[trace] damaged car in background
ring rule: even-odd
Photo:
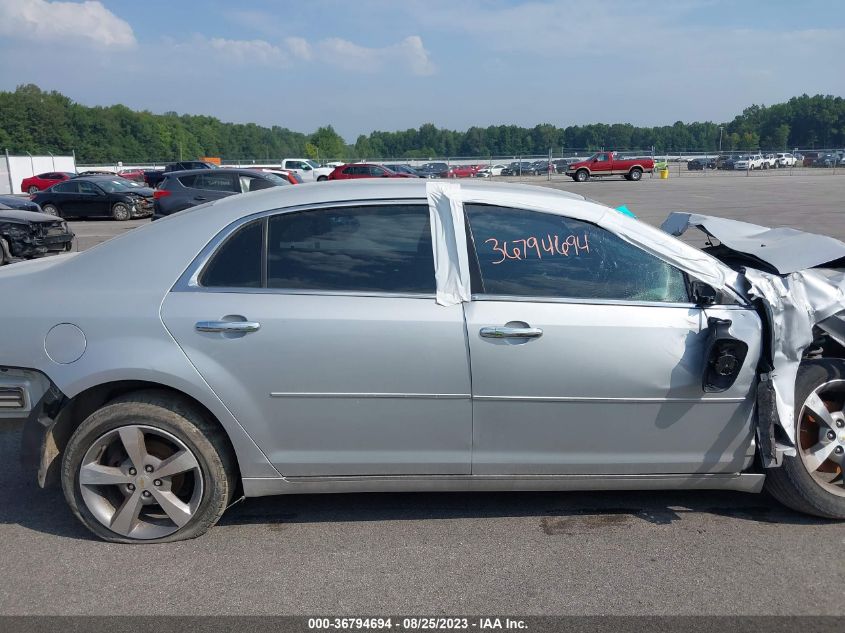
[[[758,492],[765,487],[788,507],[818,516],[845,520],[845,320],[845,244],[826,237],[687,214],[672,214],[662,230],[578,195],[542,188],[415,179],[373,179],[316,187],[281,187],[220,199],[137,229],[84,253],[0,271],[0,296],[15,296],[0,331],[0,419],[23,423],[23,457],[42,487],[60,483],[71,510],[84,525],[104,540],[127,543],[172,541],[201,535],[239,498],[280,494],[401,491],[710,489]],[[693,225],[704,229],[709,243],[703,250],[677,238]]]
[[[63,252],[71,251],[74,235],[65,221],[44,213],[23,210],[5,209],[0,206],[0,266],[24,259],[30,259]]]

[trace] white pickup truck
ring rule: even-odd
[[[322,167],[316,162],[310,159],[300,158],[294,158],[290,159],[282,159],[280,168],[296,172],[301,177],[304,182],[319,181],[327,181],[329,174],[333,171],[333,167]]]

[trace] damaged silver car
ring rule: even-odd
[[[845,244],[828,238],[679,213],[670,217],[664,231],[575,195],[549,189],[497,184],[399,180],[270,189],[211,202],[120,236],[83,253],[15,266],[0,273],[0,296],[16,296],[0,331],[0,419],[23,421],[23,454],[42,486],[61,484],[72,512],[100,538],[118,542],[162,542],[194,537],[209,529],[235,499],[262,495],[370,491],[679,489],[768,490],[789,507],[819,516],[845,519],[844,449],[845,445],[845,324],[839,319],[845,304]],[[693,225],[705,230],[710,244],[703,251],[675,237]]]
[[[21,260],[35,258],[71,250],[74,236],[66,222],[51,215],[32,211],[6,208],[4,204],[0,208],[0,266]]]

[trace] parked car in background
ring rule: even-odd
[[[552,161],[555,167],[555,172],[558,174],[565,174],[568,167],[573,163],[578,162],[583,159],[576,157],[572,157],[568,158],[557,159]]]
[[[802,165],[805,167],[810,167],[815,166],[815,162],[818,157],[824,154],[823,152],[813,151],[804,152]]]
[[[327,181],[334,168],[330,167],[324,167],[315,161],[303,158],[288,158],[281,161],[281,168],[294,171],[300,175],[304,182],[319,181]]]
[[[266,189],[279,186],[288,186],[292,184],[289,178],[282,177],[273,173],[253,169],[228,168],[224,169],[202,169],[168,173],[153,194],[153,221],[192,207],[233,195]]]
[[[512,162],[503,169],[501,175],[504,176],[517,176],[530,175],[531,167],[531,162]]]
[[[32,194],[50,187],[57,183],[65,181],[75,176],[75,173],[67,172],[48,172],[29,177],[22,180],[21,185],[21,191]]]
[[[110,176],[114,177],[118,175],[116,172],[108,170],[99,170],[95,169],[93,170],[88,170],[79,172],[73,176],[74,178],[78,177],[101,176]]]
[[[773,169],[779,166],[776,154],[772,153],[763,155],[762,169]]]
[[[733,170],[735,162],[739,156],[735,154],[721,154],[716,159],[716,170]]]
[[[334,169],[329,176],[329,180],[339,180],[369,178],[414,178],[419,177],[408,174],[395,172],[381,165],[365,163],[356,163],[343,165]]]
[[[143,172],[144,176],[144,180],[147,185],[154,188],[162,181],[167,173],[178,171],[201,169],[219,169],[218,165],[209,162],[201,161],[180,161],[166,165],[163,170],[147,170]]]
[[[766,164],[761,154],[755,154],[751,155],[743,155],[734,162],[734,170],[745,170],[749,171],[757,169],[763,169]]]
[[[447,172],[446,178],[464,178],[475,177],[478,170],[474,165],[453,165]]]
[[[444,162],[430,162],[424,164],[416,170],[420,177],[427,178],[445,178],[449,170],[449,165]]]
[[[256,168],[256,171],[273,174],[287,180],[291,184],[301,184],[304,182],[301,176],[296,172],[292,170],[287,170],[271,168]]]
[[[126,169],[118,172],[119,176],[126,179],[141,183],[145,183],[144,174],[144,170],[138,169]]]
[[[122,221],[137,218],[149,217],[152,213],[152,189],[145,187],[138,187],[137,184],[118,177],[100,176],[70,179],[59,183],[46,190],[33,195],[32,200],[41,206],[44,213],[64,218],[71,217],[89,218],[94,217],[108,217]]]
[[[501,176],[505,165],[501,164],[497,164],[495,165],[491,165],[485,166],[478,170],[476,174],[476,177],[486,178],[496,176]]]
[[[0,267],[18,260],[35,258],[71,250],[74,234],[69,228],[66,222],[51,215],[33,211],[13,209],[0,209]],[[11,297],[5,297],[6,301],[11,301]]]
[[[22,210],[38,212],[43,212],[38,204],[27,198],[11,195],[0,195],[0,210]]]
[[[420,176],[416,169],[406,164],[384,164],[383,166],[389,169],[394,172],[399,173],[405,174],[411,177],[420,177]]]
[[[839,154],[829,152],[818,154],[813,163],[813,167],[829,168],[837,166],[840,162],[841,158]]]
[[[778,167],[793,167],[796,165],[797,161],[796,157],[791,153],[785,152],[775,154]]]
[[[716,169],[716,158],[708,157],[697,157],[687,161],[687,169],[691,171],[693,170]]]
[[[654,169],[654,160],[649,157],[630,158],[624,159],[619,157],[617,152],[611,151],[597,152],[587,160],[571,164],[565,173],[577,182],[584,182],[593,177],[603,177],[615,175],[622,175],[626,180],[639,181],[644,173],[651,173]]]

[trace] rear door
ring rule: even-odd
[[[468,360],[462,307],[436,305],[433,257],[428,207],[424,204],[395,203],[334,207],[274,215],[246,223],[212,243],[208,263],[199,265],[163,302],[162,320],[203,377],[284,476],[351,475],[469,474],[472,426]]]
[[[751,455],[753,399],[751,395],[760,338],[759,321],[753,312],[736,307],[709,307],[706,314],[689,301],[684,273],[598,226],[564,217],[517,209],[474,205],[466,206],[474,247],[471,251],[478,274],[472,300],[465,308],[471,359],[473,402],[473,474],[646,474],[739,472]],[[737,382],[725,392],[704,394],[702,387],[708,316],[730,319],[749,345],[749,352]]]
[[[227,170],[216,170],[197,174],[190,188],[190,192],[192,207],[211,200],[215,200],[241,192],[238,174]]]

